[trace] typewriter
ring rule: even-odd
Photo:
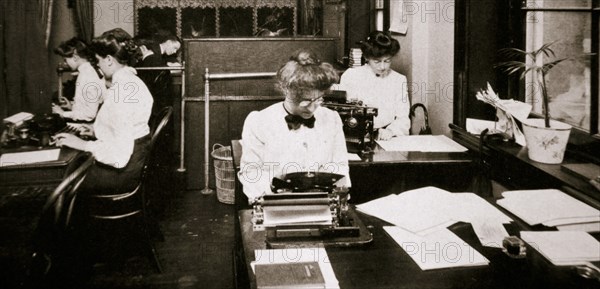
[[[22,112],[6,118],[3,122],[3,128],[1,144],[1,148],[5,150],[15,149],[16,150],[35,150],[46,147],[51,146],[52,142],[51,136],[67,128],[66,121],[56,114],[42,114],[34,115]]]
[[[0,143],[2,151],[28,151],[54,147],[54,143],[53,136],[59,133],[69,133],[77,136],[85,140],[89,140],[91,138],[84,135],[79,135],[79,130],[80,124],[74,123],[68,123],[57,114],[41,114],[35,115],[22,112],[6,118],[3,122],[2,135]]]
[[[378,115],[378,109],[373,107],[369,107],[365,105],[360,101],[352,100],[347,100],[345,91],[340,91],[332,90],[324,96],[324,101],[323,106],[338,112],[344,125],[343,128],[346,140],[348,151],[352,153],[365,154],[372,153],[375,146],[375,138],[373,124],[374,117]]]
[[[272,182],[272,189],[274,194],[264,195],[253,204],[253,213],[252,222],[254,231],[265,231],[267,244],[272,248],[284,248],[292,244],[304,244],[308,245],[316,243],[328,245],[349,246],[368,243],[372,240],[372,236],[353,210],[348,204],[348,188],[339,187],[334,184],[343,177],[342,175],[322,172],[297,172],[274,178]]]

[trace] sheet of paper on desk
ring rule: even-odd
[[[559,190],[553,189],[545,189],[541,190],[506,191],[502,193],[503,199],[498,200],[497,204],[503,207],[522,219],[530,225],[543,224],[547,226],[554,226],[581,223],[600,222],[600,211],[574,198]]]
[[[544,256],[555,265],[581,265],[589,262],[600,261],[600,242],[586,232],[570,231],[521,231],[521,238]]]
[[[413,135],[409,136],[398,136],[386,141],[376,141],[385,151],[408,151],[431,152],[464,152],[468,150],[467,148],[457,143],[444,135]]]
[[[331,289],[339,288],[339,284],[332,267],[326,251],[324,247],[312,248],[297,248],[282,249],[267,249],[255,250],[255,261],[251,262],[251,266],[253,271],[255,270],[255,264],[278,264],[294,262],[300,263],[309,262],[317,262],[323,275],[325,282],[326,288]]]
[[[360,161],[362,160],[358,154],[352,153],[347,153],[348,161]]]
[[[480,197],[472,193],[453,193],[434,187],[425,187],[404,192],[397,195],[390,195],[356,206],[357,210],[376,217],[419,235],[424,235],[446,227],[459,221],[466,222],[478,222],[485,219],[491,226],[495,226],[511,222],[511,219]]]
[[[579,223],[563,225],[558,225],[556,226],[559,231],[582,231],[590,233],[599,232],[600,232],[600,222],[586,222],[584,223]]]
[[[423,270],[428,270],[446,268],[481,266],[488,265],[490,261],[448,229],[439,230],[425,236],[421,236],[398,227],[388,226],[383,226],[384,229],[413,260]]]
[[[0,167],[37,163],[41,162],[54,161],[58,160],[60,152],[60,149],[51,149],[49,150],[44,150],[23,152],[13,153],[5,153],[0,156]]]
[[[417,234],[425,234],[431,231],[442,229],[456,222],[449,215],[444,207],[451,202],[449,192],[433,187],[426,187],[409,191],[396,195],[394,194],[365,203],[356,206],[357,210],[373,216]]]
[[[475,222],[479,222],[482,220],[499,224],[506,224],[512,222],[512,219],[481,197],[473,193],[452,193],[451,198],[453,208],[461,208],[459,209],[450,209],[450,212],[455,220],[471,223]]]
[[[495,130],[497,124],[495,121],[483,120],[479,119],[467,118],[466,121],[466,131],[472,134],[479,135],[487,128],[490,132],[491,131]]]

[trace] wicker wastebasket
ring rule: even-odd
[[[217,197],[220,202],[228,204],[233,204],[235,200],[234,190],[235,192],[235,172],[232,155],[232,151],[230,146],[224,146],[220,144],[215,144],[211,153],[214,161],[215,176],[216,180]]]

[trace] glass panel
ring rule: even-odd
[[[188,8],[182,8],[182,36],[185,38],[197,38],[211,36],[216,36],[215,17],[215,8]]]
[[[293,12],[292,8],[278,8],[262,7],[264,8],[259,8],[257,13],[258,19],[258,24],[256,36],[262,37],[269,36],[286,36],[293,35]]]
[[[524,0],[522,4],[522,8],[590,8],[592,0]]]
[[[243,37],[253,36],[252,8],[219,8],[220,18],[220,36]]]
[[[138,10],[138,35],[152,35],[159,31],[167,31],[174,35],[177,35],[176,24],[176,8],[155,8],[143,7]]]
[[[575,12],[528,12],[526,51],[536,50],[544,44],[556,41],[551,47],[555,54],[548,56],[542,55],[539,60],[538,66],[561,58],[576,57],[559,63],[546,74],[546,84],[549,97],[550,114],[552,118],[563,121],[580,128],[589,131],[590,99],[590,60],[579,57],[585,52],[589,53],[591,48],[591,13]],[[526,79],[526,98],[533,104],[535,113],[542,113],[541,89],[534,74],[528,73]]]

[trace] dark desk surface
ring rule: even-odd
[[[435,163],[468,163],[472,162],[473,158],[468,152],[428,152],[406,151],[386,151],[376,143],[373,153],[358,155],[362,159],[359,161],[350,161],[350,166],[356,167],[359,166],[367,166],[380,165],[384,166],[389,165],[405,164],[409,165],[412,164]]]
[[[359,203],[392,193],[396,193],[415,188],[427,186],[434,186],[451,191],[472,191],[470,187],[472,182],[476,166],[473,155],[469,152],[411,152],[385,151],[377,145],[372,154],[361,155],[361,161],[349,161],[350,176],[352,184],[351,193],[352,197],[350,202]],[[234,163],[239,165],[242,152],[242,148],[236,141],[232,153],[235,158]]]
[[[352,186],[350,203],[361,203],[378,197],[426,186],[435,186],[452,192],[465,191],[472,191],[471,186],[477,163],[471,152],[416,152],[386,151],[377,146],[373,154],[361,155],[362,161],[349,161]]]
[[[0,186],[5,186],[26,185],[59,183],[64,177],[70,164],[79,156],[83,155],[84,153],[80,151],[68,148],[61,148],[58,160],[54,161],[36,163],[10,166],[6,166],[0,167]],[[3,152],[5,151],[0,151],[0,156]]]
[[[546,164],[533,161],[529,159],[526,146],[525,148],[513,142],[506,142],[498,140],[487,140],[482,152],[479,152],[478,143],[480,138],[467,132],[463,129],[455,125],[450,125],[453,132],[453,136],[456,141],[472,150],[476,153],[484,155],[490,164],[495,178],[504,185],[513,186],[522,188],[557,187],[577,198],[582,200],[596,208],[600,208],[600,191],[595,188],[589,182],[566,171],[561,168],[562,164],[584,163],[586,162],[567,155],[565,157],[563,163],[561,164]],[[564,189],[564,187],[569,187],[572,189]]]
[[[529,246],[526,259],[511,259],[498,249],[481,246],[470,224],[466,223],[458,223],[450,227],[453,232],[490,260],[490,264],[486,266],[445,269],[422,271],[411,258],[382,228],[387,223],[376,218],[359,213],[361,219],[370,229],[374,238],[371,244],[361,247],[337,248],[326,248],[341,289],[354,288],[494,288],[600,288],[600,281],[586,279],[576,274],[574,267],[556,267]],[[245,260],[251,288],[256,288],[254,276],[249,263],[254,260],[254,249],[265,249],[265,232],[253,232],[251,221],[251,210],[239,211]],[[516,225],[512,224],[506,228],[512,234],[517,234]]]

